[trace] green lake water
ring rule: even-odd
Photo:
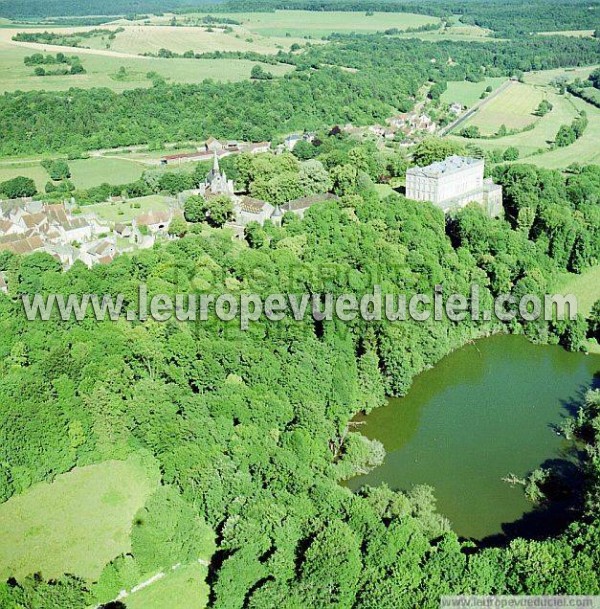
[[[568,463],[573,446],[552,428],[561,423],[588,388],[600,386],[600,356],[569,353],[559,347],[534,345],[519,336],[496,336],[475,342],[451,354],[430,370],[418,375],[407,397],[389,400],[387,405],[355,420],[365,422],[356,429],[371,439],[377,439],[384,444],[387,454],[383,465],[364,475],[348,481],[348,486],[355,490],[364,485],[374,486],[385,481],[391,488],[406,490],[417,484],[427,484],[434,487],[439,512],[448,518],[458,535],[479,540],[500,535],[511,536],[536,527],[543,518],[547,525],[560,517],[550,512],[534,514],[532,505],[525,497],[521,486],[512,486],[501,479],[511,473],[524,477],[535,468],[551,462]]]

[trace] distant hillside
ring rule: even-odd
[[[222,0],[23,0],[16,2],[9,0],[0,0],[0,16],[13,19],[80,16],[118,16],[148,13],[166,12],[188,8],[192,9],[197,7],[217,4]]]

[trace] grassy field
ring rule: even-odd
[[[538,85],[547,85],[557,78],[565,78],[570,81],[574,80],[576,78],[586,79],[590,73],[600,66],[589,66],[591,67],[571,68],[561,68],[553,70],[548,70],[536,72],[526,73],[524,77],[524,81],[529,84]]]
[[[20,176],[25,176],[34,180],[39,191],[43,191],[46,184],[50,179],[49,175],[45,169],[40,165],[39,161],[25,162],[21,162],[12,164],[0,164],[0,182],[1,182]]]
[[[578,311],[582,314],[587,317],[591,311],[592,307],[600,298],[600,264],[587,270],[583,273],[578,275],[569,273],[563,275],[556,290],[560,294],[573,294],[577,297],[578,305]],[[590,340],[588,343],[588,349],[590,353],[600,354],[600,344],[595,341]]]
[[[545,36],[554,36],[559,35],[573,37],[592,37],[594,30],[568,30],[564,31],[559,31],[539,32],[538,35]]]
[[[543,117],[537,120],[533,129],[505,137],[492,139],[467,139],[452,135],[450,137],[464,143],[472,143],[487,151],[496,149],[503,150],[512,146],[516,147],[520,152],[521,160],[529,156],[528,162],[536,162],[533,160],[541,157],[531,157],[541,149],[547,149],[555,137],[558,130],[562,124],[569,124],[577,114],[577,105],[568,97],[559,95],[549,89],[546,92],[547,98],[553,105],[553,110]]]
[[[366,16],[365,12],[351,12],[291,11],[276,11],[271,13],[234,13],[222,15],[241,22],[246,29],[265,36],[283,37],[287,36],[320,38],[335,32],[349,32],[366,33],[385,30],[391,28],[403,30],[437,22],[440,20],[433,17],[408,13],[376,13],[371,16]]]
[[[422,40],[433,41],[449,40],[454,41],[483,41],[491,35],[491,30],[474,25],[467,25],[462,23],[458,20],[458,16],[453,16],[448,26],[442,29],[431,31],[401,34],[401,37],[407,38],[410,37],[416,37]]]
[[[293,43],[305,43],[302,39],[282,38],[254,35],[243,28],[234,28],[232,33],[219,29],[215,29],[211,32],[204,28],[194,27],[179,27],[134,25],[125,27],[125,31],[118,34],[110,46],[113,51],[137,54],[149,52],[156,53],[162,48],[168,49],[174,52],[183,53],[189,50],[196,52],[226,51],[255,52],[266,54],[272,54],[281,49],[288,50]]]
[[[173,570],[162,578],[149,586],[130,595],[124,600],[128,609],[190,609],[204,609],[208,601],[209,588],[205,581],[208,568],[198,563],[185,565]]]
[[[74,160],[68,161],[72,175],[71,179],[77,188],[83,189],[97,186],[103,183],[119,184],[131,182],[137,180],[147,168],[141,161],[110,157],[93,157],[88,159]],[[19,176],[29,177],[34,180],[39,191],[43,192],[46,184],[50,179],[49,174],[40,164],[39,160],[28,161],[24,160],[16,163],[0,163],[0,182]]]
[[[152,195],[117,203],[104,203],[85,206],[81,209],[85,212],[91,211],[99,217],[109,222],[120,223],[129,223],[136,217],[151,210],[159,211],[169,209],[168,199],[160,195]],[[140,204],[139,208],[132,207],[133,204]]]
[[[522,129],[536,121],[533,112],[545,97],[545,93],[541,89],[528,85],[514,82],[487,103],[470,118],[463,126],[477,126],[483,135],[494,135],[503,124],[509,129]]]
[[[153,72],[171,82],[184,83],[198,83],[206,79],[212,79],[224,81],[238,81],[248,79],[255,62],[245,60],[229,59],[200,60],[188,59],[164,59],[136,56],[131,54],[108,51],[41,45],[37,49],[11,44],[10,39],[14,31],[0,29],[0,93],[18,90],[65,90],[72,87],[79,88],[106,87],[119,92],[128,89],[151,86],[152,82],[148,77],[149,73]],[[79,75],[37,77],[33,73],[33,68],[24,65],[23,58],[37,51],[53,53],[60,52],[79,56],[87,73]],[[279,77],[294,68],[288,65],[269,65],[266,69]],[[120,67],[126,68],[124,77],[119,76]]]
[[[126,461],[112,461],[77,469],[57,477],[54,482],[37,484],[22,495],[14,497],[0,506],[0,575],[3,580],[11,576],[20,578],[40,571],[45,578],[57,577],[66,572],[91,580],[97,579],[106,564],[116,556],[130,550],[130,530],[133,517],[159,482],[157,473],[151,477],[138,458],[133,457]]]
[[[567,167],[573,163],[587,164],[600,163],[600,109],[580,99],[573,97],[571,101],[577,110],[585,110],[589,119],[589,123],[582,137],[571,145],[566,147],[547,152],[538,156],[532,157],[531,162],[541,167],[552,169],[562,169]]]
[[[103,183],[120,184],[132,182],[140,178],[146,167],[142,164],[138,162],[118,158],[104,157],[94,157],[87,159],[68,161],[72,176],[72,180],[76,187],[82,189],[98,186]]]
[[[488,78],[481,82],[474,83],[466,81],[452,82],[448,82],[447,90],[442,94],[441,98],[444,103],[449,103],[458,102],[467,107],[471,107],[480,100],[481,95],[488,86],[492,86],[493,90],[497,89],[500,85],[506,81],[506,77],[499,77],[495,78]]]
[[[600,264],[587,270],[581,274],[565,274],[561,279],[558,286],[558,293],[563,294],[573,294],[577,296],[579,308],[579,312],[587,317],[596,301],[600,300]]]

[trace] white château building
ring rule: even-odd
[[[452,156],[441,162],[437,162],[425,167],[414,167],[407,170],[406,177],[406,198],[418,201],[428,201],[439,207],[445,212],[464,207],[469,203],[476,202],[482,205],[492,217],[502,214],[502,187],[493,183],[491,179],[484,179],[484,160],[466,157]]]

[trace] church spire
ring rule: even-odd
[[[215,174],[219,174],[220,172],[220,170],[218,160],[217,152],[215,149],[214,153],[213,166],[213,173]]]

